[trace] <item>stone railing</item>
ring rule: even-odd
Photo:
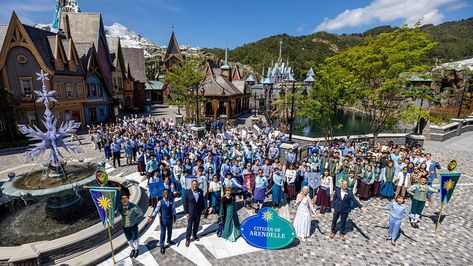
[[[293,148],[297,153],[297,160],[303,159],[307,157],[309,153],[308,149],[310,145],[317,141],[322,141],[326,140],[322,137],[316,138],[294,135],[292,137],[294,142],[298,144],[281,145],[282,151],[281,160],[284,164],[285,160],[285,149]],[[396,144],[401,145],[408,144],[412,146],[416,144],[424,145],[425,137],[421,135],[414,135],[410,133],[382,133],[378,135],[377,143],[382,143],[385,141],[392,141]],[[364,140],[368,141],[374,139],[374,134],[366,134],[364,135],[354,135],[350,136],[351,139],[356,140]],[[259,133],[263,129],[260,129],[257,125],[253,125],[253,130]],[[334,138],[346,138],[346,135],[342,136],[334,136]],[[472,125],[470,130],[473,130],[473,123]]]
[[[463,132],[472,131],[473,129],[473,116],[469,116],[468,118],[462,119],[456,119],[458,118],[451,119],[451,123],[442,126],[430,125],[430,140],[437,141],[444,141],[453,137],[461,135]]]

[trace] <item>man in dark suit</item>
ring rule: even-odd
[[[186,232],[186,244],[185,242],[186,247],[189,247],[191,234],[195,241],[199,241],[197,234],[200,222],[200,218],[206,208],[205,203],[204,195],[202,190],[198,188],[198,181],[194,180],[191,185],[191,189],[189,189],[185,192],[183,200],[184,212],[188,220],[188,224]],[[212,208],[209,208],[210,213]]]
[[[363,212],[367,212],[367,209],[360,204],[356,199],[351,190],[347,189],[348,183],[345,179],[342,182],[342,187],[337,189],[334,194],[332,201],[331,206],[333,210],[333,216],[331,230],[329,237],[333,239],[336,233],[336,225],[339,218],[341,218],[340,240],[345,241],[345,233],[346,221],[351,210],[352,206],[352,202],[356,207],[361,208]]]

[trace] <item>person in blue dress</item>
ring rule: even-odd
[[[393,181],[395,176],[396,169],[395,168],[394,163],[391,159],[387,162],[387,166],[384,169],[381,186],[381,190],[380,193],[382,197],[388,198],[392,198],[394,195],[394,185]]]
[[[409,211],[407,206],[404,202],[404,197],[400,194],[398,194],[395,200],[394,200],[387,206],[385,208],[390,210],[389,223],[389,228],[388,235],[386,239],[386,240],[390,240],[392,245],[394,246],[398,236],[402,222],[403,217],[407,215]]]
[[[279,207],[281,203],[282,199],[283,187],[284,179],[284,175],[283,173],[279,171],[279,167],[275,167],[274,170],[273,176],[272,197],[272,201],[273,207]]]

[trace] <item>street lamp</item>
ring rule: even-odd
[[[253,89],[252,87],[256,82],[255,78],[250,74],[246,80],[247,86],[248,87],[250,88],[250,96],[251,94],[251,90]],[[254,117],[256,117],[256,92],[254,92],[254,109],[255,109],[254,113]],[[249,98],[248,100],[248,107],[249,105]]]
[[[197,84],[195,84],[193,88],[193,91],[195,91],[196,99],[196,126],[198,127],[200,126],[199,113],[199,85]],[[205,91],[203,87],[201,88],[202,96],[204,96]]]
[[[269,77],[267,77],[263,82],[263,87],[265,91],[265,95],[268,100],[268,104],[265,109],[268,111],[268,105],[271,106],[271,102],[272,88],[274,83],[271,81]],[[269,93],[269,97],[268,98],[267,93]]]
[[[292,139],[293,129],[294,115],[294,111],[295,85],[296,81],[292,75],[290,73],[289,76],[287,80],[288,82],[292,82],[292,87],[291,106],[291,116],[289,122],[289,127],[290,125],[289,132],[289,139],[288,143],[294,143],[294,141]]]

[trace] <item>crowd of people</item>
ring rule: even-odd
[[[161,252],[164,253],[164,232],[168,232],[168,242],[172,244],[171,238],[172,224],[175,220],[174,199],[181,198],[189,224],[186,236],[186,247],[192,238],[198,241],[197,231],[201,213],[205,216],[213,214],[218,215],[218,235],[234,242],[240,234],[236,202],[241,199],[244,207],[257,212],[264,206],[278,208],[285,204],[292,204],[297,210],[294,225],[298,237],[302,240],[310,236],[310,220],[318,213],[333,212],[333,219],[330,236],[335,237],[337,220],[341,218],[340,239],[345,241],[345,224],[349,211],[355,207],[368,211],[359,202],[369,201],[373,196],[393,200],[388,207],[392,210],[389,219],[390,226],[388,239],[394,246],[402,219],[407,214],[413,228],[418,228],[424,206],[428,206],[432,199],[432,193],[437,192],[431,186],[437,175],[439,165],[429,154],[422,151],[419,145],[398,145],[389,140],[372,146],[366,141],[351,138],[335,139],[329,143],[315,142],[307,148],[307,155],[302,159],[297,150],[282,151],[281,144],[287,141],[285,134],[268,127],[258,129],[227,127],[220,121],[216,121],[207,126],[204,137],[199,139],[195,131],[191,130],[192,124],[177,125],[170,119],[148,117],[140,118],[135,117],[91,127],[89,132],[97,150],[103,151],[106,159],[112,161],[114,167],[122,166],[121,157],[124,153],[126,166],[136,164],[137,170],[148,183],[163,182],[166,196],[150,199],[150,204],[155,210],[150,220],[159,213],[162,220]],[[409,198],[413,201],[409,212],[403,201]]]

